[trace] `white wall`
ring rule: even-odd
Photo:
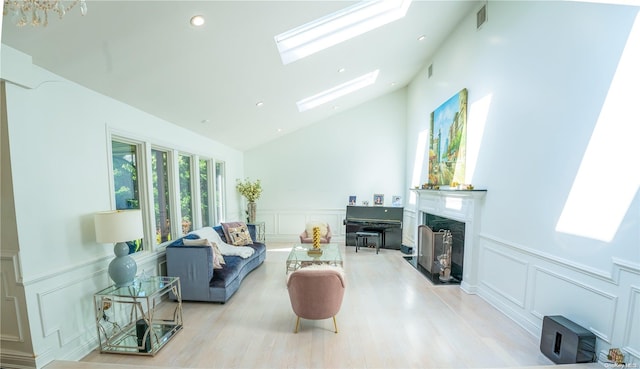
[[[417,143],[420,132],[428,128],[429,113],[464,87],[469,90],[469,141],[467,182],[488,190],[481,221],[479,294],[536,335],[540,332],[542,316],[562,314],[597,333],[599,348],[620,347],[640,358],[640,272],[640,210],[638,166],[639,115],[637,111],[639,76],[637,69],[640,44],[640,21],[636,21],[638,7],[546,1],[542,2],[488,2],[488,23],[476,30],[475,12],[466,18],[433,57],[433,76],[428,79],[426,66],[408,88],[407,182],[412,186],[426,181],[426,171],[422,171],[418,182],[413,177]],[[580,176],[594,157],[598,164],[595,178],[575,184],[590,189],[565,218],[563,232],[557,231],[568,198],[579,194],[573,189],[581,164],[585,162]],[[622,83],[633,87],[607,100],[607,93]],[[616,105],[615,110],[626,113],[621,118],[610,118],[605,102]],[[636,29],[622,58],[634,21]],[[622,67],[634,57],[633,68]],[[625,75],[614,81],[616,71]]]
[[[374,193],[385,194],[385,206],[391,206],[391,195],[403,195],[406,187],[403,163],[405,154],[406,90],[402,89],[282,137],[245,153],[245,175],[253,180],[260,179],[263,185],[263,195],[258,201],[257,220],[265,221],[267,240],[296,241],[299,233],[303,231],[307,220],[325,220],[329,223],[336,240],[344,240],[344,227],[342,223],[349,195],[356,195],[358,204],[367,199],[372,206]]]
[[[97,341],[92,298],[94,293],[110,284],[106,269],[113,255],[111,246],[96,243],[93,222],[93,213],[111,209],[111,201],[108,132],[112,130],[144,141],[226,162],[227,187],[233,189],[234,179],[242,175],[243,157],[241,152],[110,99],[30,64],[24,55],[3,45],[3,78],[7,78],[7,114],[18,245],[1,245],[5,248],[19,250],[12,268],[19,277],[16,283],[24,287],[27,306],[19,306],[22,313],[27,308],[33,346],[32,358],[39,367],[54,359],[79,359],[97,346]],[[158,273],[164,262],[163,249],[136,254],[139,271],[152,275]],[[228,209],[238,209],[238,196],[230,190]],[[16,319],[3,309],[2,321]],[[31,80],[19,80],[19,75],[26,75]],[[238,218],[238,213],[229,213],[228,218]],[[34,88],[25,88],[16,84],[30,85]],[[4,58],[9,54],[19,57]]]

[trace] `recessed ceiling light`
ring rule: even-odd
[[[365,87],[375,83],[380,70],[376,70],[359,77],[314,95],[301,100],[297,102],[299,113],[316,107],[331,101]]]
[[[210,123],[210,120],[209,119],[205,119],[201,121],[202,124],[206,124]]]
[[[395,86],[396,84],[396,82],[391,82],[390,84],[391,86]]]
[[[342,67],[338,69],[338,72],[341,73],[345,72],[347,70],[343,67]]]
[[[426,36],[424,35],[420,35],[417,39],[418,41],[422,41],[426,39]]]
[[[258,101],[256,104],[257,107],[262,107],[264,104],[264,102],[262,101]]]
[[[282,128],[278,128],[277,131],[277,132],[281,132],[284,130]]]
[[[190,19],[190,23],[192,26],[199,27],[203,25],[204,25],[205,21],[204,17],[201,15],[195,15]]]

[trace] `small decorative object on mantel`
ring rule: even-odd
[[[239,179],[236,180],[236,188],[239,193],[246,198],[248,202],[246,214],[247,214],[247,223],[255,223],[256,219],[256,205],[255,201],[259,199],[261,195],[262,191],[261,184],[259,179],[252,183],[247,177],[244,182]]]
[[[311,255],[322,255],[323,251],[320,247],[320,228],[318,227],[314,227],[312,232],[312,236],[313,244],[312,249],[308,250],[308,254]]]

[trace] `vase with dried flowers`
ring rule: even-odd
[[[247,219],[248,223],[254,223],[256,219],[256,201],[261,197],[262,191],[261,183],[259,179],[253,182],[247,178],[243,181],[237,178],[236,183],[236,188],[239,193],[246,198],[248,202],[247,207]]]

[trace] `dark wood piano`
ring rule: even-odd
[[[344,221],[347,246],[355,246],[356,238],[355,232],[380,232],[382,236],[381,248],[394,249],[400,249],[402,242],[402,233],[403,207],[362,206],[354,206],[348,205],[346,211],[346,217]]]

